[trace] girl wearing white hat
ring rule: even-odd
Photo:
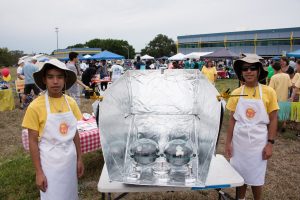
[[[260,61],[256,58],[249,57],[245,57],[234,62],[234,69],[240,81],[241,81],[245,84],[231,93],[234,95],[248,95],[245,97],[233,97],[229,99],[226,107],[231,112],[227,134],[225,152],[230,159],[230,163],[244,179],[244,185],[238,188],[238,194],[240,199],[244,199],[246,193],[247,185],[251,185],[253,194],[255,200],[262,199],[262,187],[264,184],[267,165],[267,160],[272,156],[272,149],[277,129],[277,114],[278,106],[276,93],[271,87],[259,84],[260,81],[266,78],[268,73],[264,70]]]
[[[77,121],[81,119],[81,113],[74,99],[68,96],[63,94],[63,91],[71,87],[77,79],[76,74],[70,70],[66,68],[65,64],[55,59],[51,59],[45,63],[41,69],[33,75],[36,85],[46,92],[34,100],[29,106],[23,120],[22,126],[28,129],[30,154],[36,171],[36,184],[40,191],[41,200],[49,199],[62,200],[73,200],[78,199],[78,183],[77,178],[82,176],[84,169],[81,156],[79,136],[77,130]]]

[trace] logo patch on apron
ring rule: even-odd
[[[246,111],[246,116],[249,120],[250,119],[254,118],[256,113],[254,109],[252,108],[247,108]]]
[[[66,135],[68,131],[68,125],[64,122],[60,124],[59,130],[62,135]]]

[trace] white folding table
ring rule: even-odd
[[[136,185],[126,184],[109,180],[107,169],[105,164],[104,166],[98,184],[98,191],[102,193],[102,199],[106,198],[105,197],[105,193],[108,193],[108,199],[112,198],[111,197],[110,193],[124,193],[115,199],[120,199],[128,193],[133,192],[156,192],[177,191],[200,190],[217,189],[218,191],[223,188],[228,188],[242,186],[244,182],[243,178],[235,171],[223,155],[218,154],[215,156],[213,156],[211,162],[206,182],[204,187],[178,187],[156,186],[152,186]],[[219,192],[219,198],[223,197],[226,199],[222,192]]]

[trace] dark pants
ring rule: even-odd
[[[105,91],[107,88],[108,83],[106,82],[101,82],[101,90]]]

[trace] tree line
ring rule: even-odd
[[[0,66],[11,66],[15,65],[18,61],[18,59],[24,55],[24,52],[19,50],[11,50],[11,51],[7,48],[0,48]]]
[[[126,40],[108,39],[92,39],[83,44],[79,43],[66,48],[86,48],[84,47],[93,48],[100,48],[103,50],[107,50],[123,56],[127,59],[129,54],[129,59],[133,59],[136,53],[134,48]],[[176,45],[174,41],[166,36],[162,34],[158,34],[155,38],[148,43],[145,48],[142,49],[140,53],[143,55],[147,54],[157,58],[165,56],[171,56],[176,54]],[[0,66],[10,66],[15,65],[20,57],[24,56],[24,52],[20,50],[10,50],[7,48],[0,48]]]
[[[134,58],[135,54],[136,54],[135,50],[132,45],[129,44],[128,41],[124,40],[110,39],[93,39],[88,41],[83,44],[81,43],[66,47],[69,48],[100,48],[103,50],[107,50],[123,56],[130,59]],[[169,39],[166,35],[160,34],[158,34],[155,38],[148,43],[146,47],[142,49],[140,53],[143,55],[147,54],[157,58],[165,56],[171,56],[175,54],[176,54],[176,45],[174,41],[170,38]]]

